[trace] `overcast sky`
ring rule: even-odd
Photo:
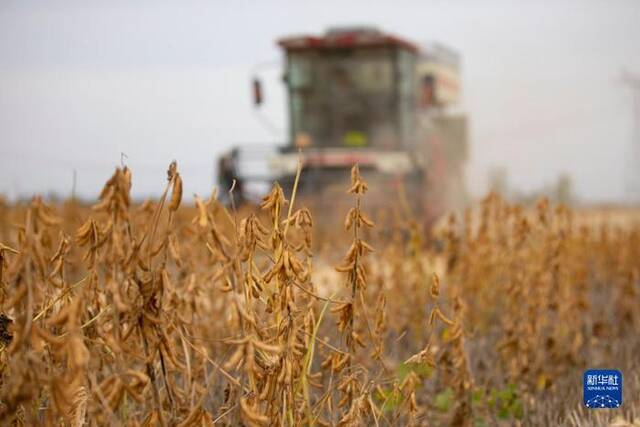
[[[177,158],[185,183],[185,194],[210,192],[215,156],[235,143],[265,144],[284,141],[286,124],[284,93],[279,83],[277,66],[264,68],[262,75],[267,82],[265,115],[283,131],[279,134],[265,128],[255,116],[250,99],[250,77],[255,64],[276,63],[282,58],[274,39],[292,33],[320,33],[331,25],[371,24],[419,42],[439,41],[460,51],[463,62],[463,105],[470,117],[471,156],[467,171],[468,186],[477,196],[486,190],[488,172],[493,166],[506,165],[512,186],[529,191],[554,181],[561,171],[572,175],[578,196],[593,201],[617,201],[625,199],[625,169],[630,159],[632,130],[631,93],[619,80],[623,67],[640,73],[640,1],[515,1],[511,2],[455,1],[279,1],[18,1],[2,0],[0,7],[0,192],[10,197],[53,191],[67,195],[71,188],[73,170],[77,171],[79,194],[94,198],[125,152],[134,174],[133,194],[140,196],[161,193],[168,163]]]

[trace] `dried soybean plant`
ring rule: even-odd
[[[368,388],[355,369],[357,346],[365,347],[363,333],[357,330],[358,311],[356,307],[360,304],[362,316],[366,318],[364,298],[364,293],[367,285],[364,258],[368,253],[373,252],[373,248],[362,239],[362,227],[372,227],[373,223],[361,210],[362,197],[368,189],[368,183],[361,177],[358,165],[354,165],[351,171],[351,186],[347,192],[355,196],[355,206],[348,211],[345,221],[345,227],[346,231],[353,230],[353,240],[342,265],[335,269],[340,272],[346,273],[348,286],[350,291],[350,300],[334,307],[331,311],[339,316],[337,327],[339,332],[343,334],[347,350],[347,354],[342,355],[340,360],[335,361],[331,368],[343,374],[338,383],[338,389],[342,392],[342,397],[338,403],[338,407],[345,408],[345,413],[339,423],[345,425],[356,425],[363,415],[362,412],[369,408],[369,402],[366,396]]]
[[[318,248],[341,246],[345,234],[314,223],[310,210],[296,206],[296,189],[287,195],[277,183],[258,207],[238,206],[230,211],[218,201],[215,189],[207,199],[195,196],[193,205],[183,202],[183,184],[176,163],[170,164],[161,198],[138,204],[131,199],[133,174],[125,165],[115,169],[92,207],[75,200],[56,206],[37,196],[28,202],[0,203],[0,417],[7,425],[230,425],[262,426],[283,425],[570,425],[582,421],[602,424],[615,416],[631,421],[640,384],[632,374],[640,341],[637,337],[640,269],[640,227],[633,220],[597,222],[585,218],[588,212],[540,201],[536,207],[517,206],[492,194],[461,217],[450,216],[430,240],[417,225],[420,220],[390,213],[370,232],[373,223],[362,209],[367,186],[357,166],[352,169],[350,191],[354,201],[344,223],[352,242],[337,272],[326,267],[331,257]],[[579,410],[574,377],[593,364],[620,368],[626,375],[625,406],[614,415],[597,417]]]

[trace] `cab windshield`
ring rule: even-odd
[[[287,80],[290,92],[291,125],[293,141],[305,140],[305,144],[323,147],[332,146],[349,147],[368,146],[382,148],[390,148],[397,145],[398,132],[396,110],[394,106],[397,101],[396,90],[396,73],[394,69],[394,51],[388,47],[375,48],[347,49],[290,52],[288,60]]]

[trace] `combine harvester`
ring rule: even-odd
[[[459,59],[456,53],[440,45],[433,45],[421,49],[411,42],[372,28],[330,29],[324,36],[294,36],[281,39],[278,43],[285,53],[284,81],[288,92],[289,141],[270,155],[251,153],[239,146],[221,158],[219,164],[220,185],[228,188],[231,179],[235,179],[243,185],[253,180],[278,181],[287,192],[291,190],[297,169],[298,153],[302,148],[303,171],[298,188],[298,196],[304,198],[313,197],[314,202],[324,208],[334,209],[348,182],[349,170],[356,162],[371,185],[366,204],[371,208],[401,203],[429,225],[447,210],[460,208],[466,201],[464,166],[467,156],[467,121],[465,115],[455,111],[460,95]],[[266,174],[241,173],[239,163],[256,157],[266,162]],[[254,103],[258,108],[262,103],[262,85],[257,77],[254,81]]]

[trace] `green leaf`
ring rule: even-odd
[[[443,391],[437,394],[434,400],[434,405],[439,411],[444,412],[448,412],[451,406],[454,396],[454,391],[450,388],[448,388]]]
[[[503,420],[505,420],[509,418],[510,416],[509,409],[506,407],[501,407],[499,411],[498,412],[498,417]]]
[[[524,411],[522,403],[518,398],[513,404],[511,407],[511,412],[514,417],[518,419],[522,419],[524,415]]]
[[[401,394],[396,390],[383,390],[381,394],[382,405],[381,410],[385,412],[391,411],[401,404],[402,400]]]
[[[428,378],[432,375],[433,371],[432,367],[425,363],[401,363],[396,370],[396,375],[399,381],[401,382],[412,372],[422,378]]]
[[[474,389],[472,393],[471,398],[472,401],[472,405],[477,406],[481,405],[483,401],[485,393],[483,389]]]

